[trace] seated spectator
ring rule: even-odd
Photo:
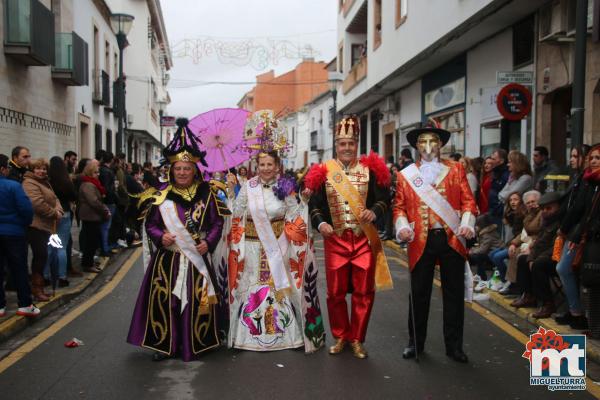
[[[500,275],[500,278],[504,285],[498,292],[503,295],[507,295],[518,294],[510,281],[506,279],[507,266],[506,262],[508,258],[508,248],[515,237],[515,232],[519,236],[523,228],[523,222],[527,210],[523,202],[519,193],[514,193],[509,196],[505,209],[503,221],[504,225],[504,246],[490,252],[489,256]]]
[[[101,226],[103,222],[110,219],[110,211],[103,201],[106,191],[98,179],[99,173],[99,166],[95,163],[89,163],[85,168],[81,178],[81,183],[78,196],[79,200],[78,214],[82,224],[79,241],[82,253],[82,269],[87,272],[99,273],[100,269],[94,265],[94,256],[96,252],[101,246]]]
[[[48,257],[47,247],[49,240],[51,234],[56,233],[57,226],[63,216],[64,212],[59,201],[50,184],[48,178],[48,164],[46,160],[42,159],[38,159],[30,162],[30,169],[32,170],[25,173],[23,183],[23,189],[33,204],[34,215],[32,223],[28,229],[27,234],[28,242],[32,250],[31,278],[32,284],[32,292],[36,301],[47,301],[51,298],[44,292],[44,280],[43,273]]]
[[[523,222],[523,228],[520,233],[516,233],[508,248],[508,254],[509,258],[508,267],[505,278],[511,282],[511,288],[514,284],[520,296],[512,305],[526,297],[523,287],[519,286],[517,274],[519,260],[523,258],[525,263],[529,252],[529,247],[536,237],[541,227],[541,211],[538,204],[540,193],[533,190],[523,194],[523,200],[527,209]],[[530,304],[530,296],[525,303]]]
[[[32,302],[30,285],[28,281],[26,228],[33,222],[33,210],[31,202],[18,182],[8,179],[9,168],[7,155],[0,154],[0,196],[1,200],[0,205],[0,252],[6,260],[8,269],[16,284],[18,304],[17,314],[28,317],[35,317],[41,312]],[[4,288],[4,268],[3,265],[0,269],[0,318],[6,316],[6,300]]]
[[[542,223],[540,231],[537,237],[531,246],[529,254],[525,262],[519,264],[519,274],[524,277],[521,281],[525,290],[533,295],[534,301],[540,301],[542,306],[531,316],[537,319],[542,318],[548,318],[556,311],[556,307],[550,283],[550,276],[556,276],[556,261],[552,260],[553,247],[556,239],[562,215],[560,211],[560,202],[562,196],[560,192],[550,192],[543,195],[538,202],[542,216]]]
[[[599,209],[597,196],[599,196],[598,186],[600,186],[600,145],[596,145],[589,152],[587,156],[588,166],[584,169],[584,149],[573,149],[571,153],[571,168],[582,172],[573,174],[575,182],[570,188],[567,200],[566,215],[562,222],[559,233],[565,240],[561,257],[557,265],[557,271],[563,284],[569,307],[569,311],[565,314],[556,318],[557,323],[568,324],[574,329],[586,329],[588,325],[580,299],[578,279],[573,268],[577,252],[581,252],[582,261],[597,264],[598,260],[590,260],[594,255],[590,248],[599,246],[598,237],[600,230],[598,223]],[[583,240],[585,235],[585,246],[582,250],[579,245]]]
[[[556,271],[556,262],[552,260],[552,253],[561,218],[560,207],[561,194],[557,192],[545,193],[539,200],[538,204],[542,218],[539,231],[526,252],[521,252],[517,262],[517,283],[524,294],[510,305],[514,307],[536,307],[538,300],[542,301],[542,306],[533,314],[533,318],[547,318],[556,310],[549,287],[549,282],[544,282],[538,279]]]
[[[477,217],[475,229],[478,245],[469,249],[468,259],[471,266],[475,266],[477,269],[477,274],[480,279],[480,283],[481,287],[475,289],[482,289],[486,283],[487,279],[486,266],[491,266],[491,261],[488,255],[491,251],[500,248],[504,245],[499,236],[496,225],[492,221],[488,214],[484,214]]]
[[[507,201],[508,197],[511,193],[517,193],[522,194],[532,188],[532,179],[530,166],[526,156],[519,151],[513,150],[508,154],[508,164],[507,164],[510,174],[507,182],[503,188],[498,194],[500,200],[504,205]]]

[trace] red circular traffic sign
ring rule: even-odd
[[[512,83],[503,87],[498,94],[496,102],[498,110],[503,117],[508,120],[515,121],[521,120],[527,116],[531,110],[532,106],[532,98],[531,93],[528,88],[520,84]]]

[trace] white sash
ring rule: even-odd
[[[168,231],[175,235],[175,243],[179,249],[187,259],[191,261],[200,274],[202,275],[207,286],[207,293],[209,297],[215,296],[215,290],[210,279],[207,268],[203,258],[198,252],[195,247],[196,243],[187,230],[179,218],[176,206],[171,200],[165,200],[159,207],[162,218]],[[179,296],[186,297],[187,289],[185,278],[187,274],[187,262],[180,265],[185,269],[179,271],[177,281],[173,293]],[[185,300],[180,297],[182,302]]]
[[[435,212],[448,226],[453,232],[459,240],[462,245],[466,248],[465,239],[457,234],[461,222],[457,212],[439,192],[431,185],[425,183],[416,164],[412,164],[402,170],[401,172],[408,182],[411,187],[429,208]],[[464,300],[468,302],[472,302],[473,296],[473,286],[472,273],[468,262],[465,262],[465,266],[464,270],[465,278]]]
[[[289,243],[284,232],[278,239],[274,233],[264,205],[264,199],[262,186],[256,177],[247,181],[248,206],[256,231],[265,251],[266,256],[268,260],[269,267],[276,291],[289,288],[291,284],[286,271],[283,255],[287,253]]]
[[[430,209],[434,211],[448,226],[459,239],[463,245],[465,245],[464,238],[458,236],[459,227],[461,222],[457,212],[448,202],[432,185],[426,184],[419,170],[415,164],[412,164],[402,170],[401,172],[408,182],[411,187]]]

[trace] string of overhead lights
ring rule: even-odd
[[[171,52],[174,58],[189,58],[197,65],[202,59],[216,57],[219,63],[238,66],[250,66],[258,71],[263,70],[272,65],[277,65],[282,59],[294,59],[313,58],[321,54],[309,44],[296,43],[286,39],[278,39],[266,37],[262,38],[220,38],[207,36],[194,39],[184,39],[171,46]]]

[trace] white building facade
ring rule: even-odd
[[[170,100],[166,86],[169,78],[168,72],[172,66],[172,59],[168,44],[166,29],[159,0],[108,0],[114,12],[129,14],[135,17],[131,30],[127,36],[129,44],[124,53],[124,73],[126,77],[126,102],[127,124],[125,132],[127,153],[132,161],[143,163],[147,161],[157,164],[161,157],[161,136],[160,121],[161,107],[164,109]],[[163,145],[166,141],[166,135],[163,131]]]
[[[77,147],[79,156],[89,158],[94,157],[96,152],[101,149],[115,153],[122,152],[122,138],[118,137],[117,128],[118,124],[116,114],[114,110],[116,97],[114,87],[118,77],[119,53],[116,37],[110,25],[110,17],[111,11],[105,1],[78,0],[75,5],[73,19],[74,28],[88,44],[88,67],[89,85],[77,87],[74,91],[74,109]]]
[[[30,149],[33,158],[49,158],[56,155],[62,156],[68,150],[77,150],[77,141],[73,111],[74,105],[74,85],[87,85],[87,65],[82,51],[87,45],[81,38],[81,33],[74,31],[72,14],[74,5],[72,0],[55,1],[45,0],[9,0],[0,2],[0,45],[2,49],[0,55],[0,152],[9,156],[13,146],[24,146]],[[73,54],[75,46],[79,52]],[[71,45],[69,52],[68,44],[69,40]]]
[[[521,121],[510,122],[501,117],[494,102],[502,85],[497,83],[497,72],[534,71],[536,10],[547,1],[451,0],[425,2],[414,0],[341,0],[338,18],[338,70],[344,77],[337,99],[340,114],[357,114],[361,120],[360,153],[365,153],[372,149],[384,156],[398,161],[400,150],[410,147],[406,141],[406,132],[425,123],[432,118],[452,132],[452,138],[444,149],[445,153],[462,153],[472,157],[487,154],[494,148],[503,147],[529,153],[533,142],[533,111]]]
[[[288,141],[291,145],[291,149],[286,158],[284,166],[287,169],[292,169],[296,170],[301,169],[315,163],[320,163],[332,158],[333,138],[333,98],[331,92],[327,91],[316,97],[310,102],[305,104],[299,111],[286,115],[281,121],[286,127]]]

